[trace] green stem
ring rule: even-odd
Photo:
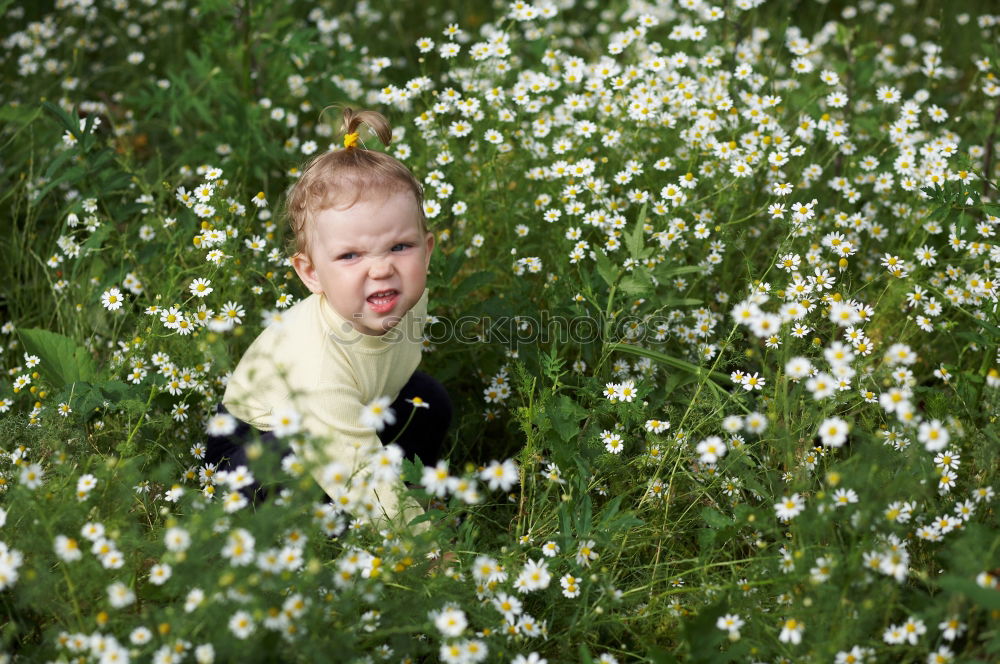
[[[129,449],[129,446],[141,426],[146,415],[149,410],[152,401],[156,393],[156,386],[152,385],[150,389],[150,393],[145,405],[143,411],[139,416],[137,421],[130,433],[124,445],[124,449]]]
[[[417,409],[418,408],[414,406],[411,410],[408,419],[399,432],[388,444],[392,444],[396,442],[399,438],[405,431],[409,425],[411,423]]]

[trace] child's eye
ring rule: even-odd
[[[411,245],[407,243],[400,243],[393,246],[391,250],[395,252],[402,251],[413,245]]]
[[[353,252],[347,252],[338,256],[338,260],[348,260],[352,259],[356,257],[356,254]]]

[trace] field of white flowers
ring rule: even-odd
[[[993,2],[750,0],[559,0],[465,3],[203,0],[0,0],[0,202],[0,577],[0,661],[53,662],[602,662],[988,662],[1000,659],[1000,352],[1000,165],[1000,13]],[[237,491],[247,478],[204,463],[206,426],[235,364],[255,336],[307,293],[290,267],[284,197],[309,156],[342,145],[334,103],[379,110],[396,129],[389,150],[425,184],[425,213],[437,243],[429,277],[430,313],[421,368],[446,384],[456,407],[444,466],[391,465],[419,500],[435,499],[417,536],[376,529],[362,501],[326,502],[305,461],[250,446],[254,477],[282,491],[254,508]],[[291,418],[281,435],[310,446]]]

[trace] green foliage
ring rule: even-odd
[[[76,345],[72,339],[63,335],[40,329],[29,329],[18,331],[27,352],[39,357],[46,373],[46,378],[54,387],[59,388],[81,381],[92,380],[97,373],[96,363],[90,353],[83,347]]]
[[[101,661],[107,651],[139,661],[343,661],[556,662],[912,661],[994,661],[1000,651],[997,492],[1000,463],[997,278],[997,22],[982,2],[942,9],[933,3],[786,4],[592,2],[520,3],[260,2],[215,0],[35,3],[0,2],[5,34],[1,99],[0,361],[9,375],[0,392],[0,649],[29,661]],[[444,468],[406,459],[399,468],[405,498],[423,508],[407,523],[383,530],[348,493],[364,485],[356,475],[328,503],[304,454],[284,460],[262,439],[248,444],[252,472],[270,499],[243,504],[236,483],[201,458],[206,426],[244,349],[305,292],[286,257],[285,197],[310,156],[341,145],[336,102],[386,113],[398,134],[387,148],[363,132],[366,147],[395,154],[424,182],[427,218],[437,242],[428,277],[431,311],[423,368],[447,385],[456,408]],[[468,624],[460,630],[437,622],[449,610]],[[323,443],[290,433],[296,447]]]

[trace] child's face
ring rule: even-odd
[[[421,232],[420,212],[413,194],[407,190],[360,200],[347,209],[328,208],[317,214],[311,229],[307,252],[297,254],[291,259],[297,274],[310,291],[323,294],[330,306],[341,316],[352,323],[360,333],[379,336],[393,327],[419,300],[425,288],[427,270],[434,244],[434,234]]]

